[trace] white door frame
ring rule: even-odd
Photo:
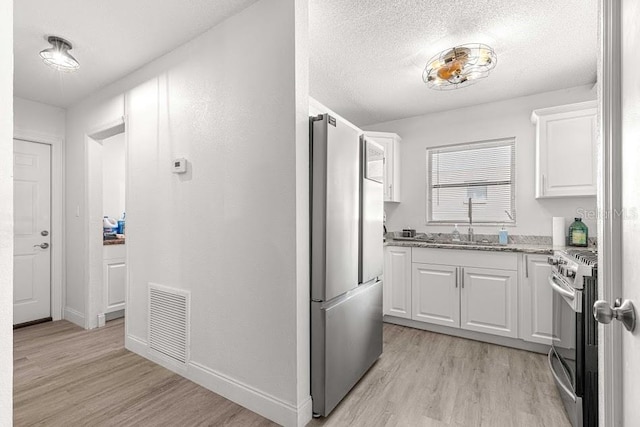
[[[125,117],[122,116],[116,120],[96,126],[85,134],[84,140],[85,146],[85,169],[85,201],[84,212],[86,212],[84,224],[85,232],[85,246],[88,250],[85,256],[85,282],[86,286],[85,299],[85,329],[92,329],[98,327],[98,315],[103,313],[103,245],[101,232],[96,231],[94,221],[99,221],[101,230],[102,210],[97,218],[92,214],[95,207],[90,202],[95,198],[102,200],[102,193],[90,195],[90,184],[91,174],[96,165],[90,160],[89,151],[89,144],[101,144],[104,139],[121,133],[126,132]],[[128,280],[126,286],[128,287]]]
[[[65,277],[65,267],[64,209],[64,139],[50,134],[42,133],[14,127],[14,139],[49,145],[51,149],[51,226],[50,234],[51,238],[51,270],[50,274],[51,280],[51,316],[54,321],[63,319],[63,305],[65,290],[63,285]]]
[[[598,84],[600,140],[597,207],[598,211],[598,274],[599,298],[613,303],[616,298],[621,296],[622,286],[622,241],[621,234],[623,217],[622,206],[622,165],[621,148],[622,144],[621,109],[621,2],[617,0],[599,0],[600,45],[598,63]],[[605,327],[599,324],[599,406],[600,426],[620,426],[622,421],[622,329],[618,324]]]

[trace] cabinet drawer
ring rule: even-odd
[[[471,250],[436,249],[426,248],[412,248],[412,263],[422,263],[463,266],[494,269],[510,270],[517,271],[517,253],[511,253]]]
[[[126,244],[118,244],[114,245],[103,245],[103,260],[112,259],[122,259],[126,257]]]

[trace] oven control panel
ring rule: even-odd
[[[592,276],[593,270],[596,266],[597,259],[593,252],[587,251],[567,250],[569,251],[556,251],[553,256],[548,256],[548,262],[553,268],[554,273],[566,279],[567,284],[576,289],[582,289],[584,277]]]

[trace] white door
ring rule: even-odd
[[[50,145],[14,140],[14,325],[50,317],[51,313],[50,303],[51,281],[50,275],[51,267],[50,247],[51,199],[51,181]]]
[[[599,267],[598,271],[600,290],[599,297],[604,299],[609,307],[617,299],[627,300],[635,306],[635,315],[640,316],[640,192],[640,170],[637,165],[640,157],[640,89],[637,78],[637,72],[640,61],[637,53],[640,48],[640,33],[637,28],[637,23],[640,18],[640,3],[636,0],[601,2],[603,48],[600,75],[602,83],[601,97],[603,148],[601,152],[601,179],[598,197]],[[620,321],[612,320],[609,324],[599,325],[599,340],[600,384],[603,388],[599,407],[602,426],[637,426],[640,418],[640,326],[636,325],[633,333],[625,329]],[[601,306],[601,320],[606,322],[606,310]]]
[[[412,316],[413,320],[453,327],[460,327],[460,307],[459,268],[453,266],[412,263]]]
[[[638,83],[638,68],[640,64],[638,53],[640,46],[640,33],[637,28],[640,17],[640,3],[636,0],[623,0],[622,5],[622,99],[622,205],[624,214],[622,222],[622,291],[620,297],[631,300],[636,310],[636,315],[640,315],[640,239],[640,172],[638,166],[640,159],[640,87]],[[640,420],[640,327],[636,326],[634,333],[622,330],[622,384],[623,420],[624,426],[637,426]],[[620,322],[615,322],[614,328],[620,328]]]
[[[383,284],[383,302],[384,314],[404,318],[411,319],[411,253],[412,249],[409,247],[403,247],[389,246],[385,248],[385,266]]]
[[[462,267],[460,308],[461,328],[474,331],[509,337],[517,337],[517,271]]]

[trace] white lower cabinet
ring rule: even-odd
[[[385,249],[383,288],[383,314],[404,318],[411,319],[411,302],[412,298],[411,279],[411,247],[406,247],[387,246]]]
[[[512,338],[518,338],[518,254],[498,252],[401,247],[387,246],[385,250],[384,295],[384,314],[427,323]]]
[[[560,342],[562,338],[562,330],[554,331],[552,323],[552,308],[553,292],[548,282],[548,278],[551,272],[551,267],[548,263],[546,255],[523,255],[521,272],[520,287],[520,338],[532,342],[551,345],[553,340]]]
[[[461,271],[460,302],[460,325],[462,329],[470,330],[508,337],[516,338],[518,334],[517,325],[517,271],[479,268],[460,267]]]
[[[570,331],[553,329],[553,294],[547,280],[552,267],[547,263],[547,255],[537,255],[482,251],[418,248],[387,246],[385,250],[384,293],[383,307],[385,315],[454,328],[511,338],[518,338],[528,342],[549,345],[554,341],[560,345],[571,336]]]
[[[412,319],[452,327],[460,327],[460,289],[458,285],[458,268],[453,266],[418,263],[414,263],[412,267]]]
[[[126,249],[124,244],[118,245],[107,245],[103,247],[103,281],[104,293],[103,297],[104,305],[104,313],[109,313],[120,310],[125,309],[126,267]]]

